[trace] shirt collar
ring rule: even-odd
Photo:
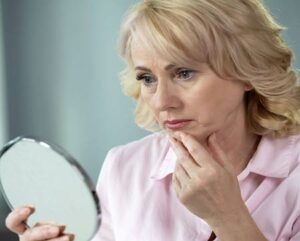
[[[297,139],[299,139],[299,136],[292,136],[280,138],[275,138],[268,136],[262,136],[261,140],[255,153],[248,164],[246,168],[250,172],[256,173],[260,175],[265,176],[277,178],[284,178],[288,176],[290,172],[291,168],[294,163],[295,159],[295,151],[294,147]]]
[[[168,144],[169,146],[166,154],[162,161],[162,162],[158,163],[160,164],[152,170],[150,177],[151,178],[155,180],[159,180],[164,178],[168,175],[174,172],[177,158],[175,153],[171,147],[169,142]]]
[[[282,178],[287,177],[290,171],[293,160],[294,147],[296,139],[300,139],[300,136],[291,136],[283,138],[273,138],[269,136],[263,136],[261,139],[256,151],[244,171],[239,174],[239,180],[245,178],[250,172],[258,174],[264,176],[269,177]],[[150,177],[155,180],[160,180],[173,173],[175,169],[176,161],[176,155],[169,144],[168,150],[162,161],[152,171]]]

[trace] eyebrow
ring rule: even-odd
[[[136,65],[135,70],[141,70],[145,71],[152,72],[151,69],[147,68],[143,66],[137,66]],[[166,66],[163,68],[167,71],[172,69],[177,66],[174,64],[170,64]]]

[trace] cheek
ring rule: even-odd
[[[146,104],[146,106],[148,106],[152,111],[151,99],[151,95],[146,91],[142,89],[144,88],[141,88],[141,98],[144,104]]]
[[[220,94],[214,87],[213,85],[198,85],[200,86],[196,86],[187,93],[186,94],[184,98],[185,99],[186,107],[190,109],[191,111],[195,111],[199,110],[203,111],[207,109],[208,110],[212,110],[212,106],[213,107],[219,102]]]
[[[144,88],[141,88],[141,99],[144,105],[146,105],[146,106],[154,116],[157,121],[158,118],[158,114],[155,110],[155,109],[153,105],[152,99],[152,95],[150,94],[148,90],[144,90]]]
[[[187,102],[186,102],[190,108],[190,110],[197,114],[201,119],[206,119],[217,118],[222,115],[226,114],[233,111],[240,106],[243,101],[244,91],[241,86],[233,84],[222,84],[218,85],[209,85],[202,88],[197,89],[190,95],[186,98]]]

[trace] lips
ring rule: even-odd
[[[186,127],[191,121],[192,120],[183,119],[180,119],[176,120],[169,120],[164,122],[164,125],[166,128],[175,130],[176,129],[180,129]]]

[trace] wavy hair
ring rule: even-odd
[[[254,133],[260,135],[270,134],[277,137],[295,134],[300,132],[300,88],[297,84],[297,75],[292,66],[293,54],[283,41],[281,33],[284,28],[275,22],[260,0],[147,0],[136,5],[128,12],[122,25],[119,46],[120,55],[126,60],[127,66],[121,74],[122,86],[125,94],[134,98],[137,103],[135,111],[136,123],[142,128],[153,131],[158,129],[158,125],[149,107],[143,101],[140,94],[140,84],[135,78],[131,56],[131,45],[133,38],[137,37],[157,53],[174,63],[190,66],[197,61],[206,62],[219,77],[235,79],[251,85],[252,89],[246,93],[245,97],[247,108],[247,119],[249,129]]]

